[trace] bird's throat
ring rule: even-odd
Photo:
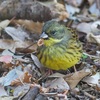
[[[50,38],[46,40],[43,40],[45,46],[48,47],[46,46],[51,46],[62,41],[62,39],[56,39]]]

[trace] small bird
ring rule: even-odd
[[[49,21],[45,23],[42,30],[42,33],[39,40],[38,39],[38,43],[37,56],[42,65],[43,65],[47,68],[54,70],[65,70],[75,65],[80,59],[82,55],[82,45],[80,41],[78,40],[77,35],[74,31],[69,28],[64,26],[65,25],[62,25],[55,21]]]

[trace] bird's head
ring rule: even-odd
[[[39,40],[42,40],[44,45],[47,46],[51,46],[62,41],[64,39],[69,39],[71,36],[70,32],[68,31],[64,25],[60,25],[58,22],[54,21],[49,21],[45,23],[43,27],[42,33],[40,37],[41,39]]]

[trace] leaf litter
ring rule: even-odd
[[[9,0],[7,1],[1,1],[0,8],[0,64],[0,100],[15,100],[13,99],[22,100],[70,100],[86,100],[91,99],[93,100],[100,99],[100,71],[100,19],[99,21],[100,15],[100,7],[99,0],[86,0],[88,1],[80,0],[50,0],[52,1],[46,0],[42,1],[40,0],[34,1],[30,0],[26,2],[25,0],[19,1],[21,0]],[[79,38],[83,45],[83,55],[81,61],[75,65],[77,70],[76,72],[71,68],[66,71],[52,71],[53,74],[49,75],[45,74],[48,70],[42,66],[37,58],[36,59],[35,53],[37,50],[37,41],[42,31],[42,28],[45,22],[52,19],[55,19],[60,22],[66,24],[70,20],[74,20],[71,26],[72,28],[76,29],[78,34]]]

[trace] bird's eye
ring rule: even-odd
[[[52,31],[51,34],[54,35],[56,34],[56,31]]]

